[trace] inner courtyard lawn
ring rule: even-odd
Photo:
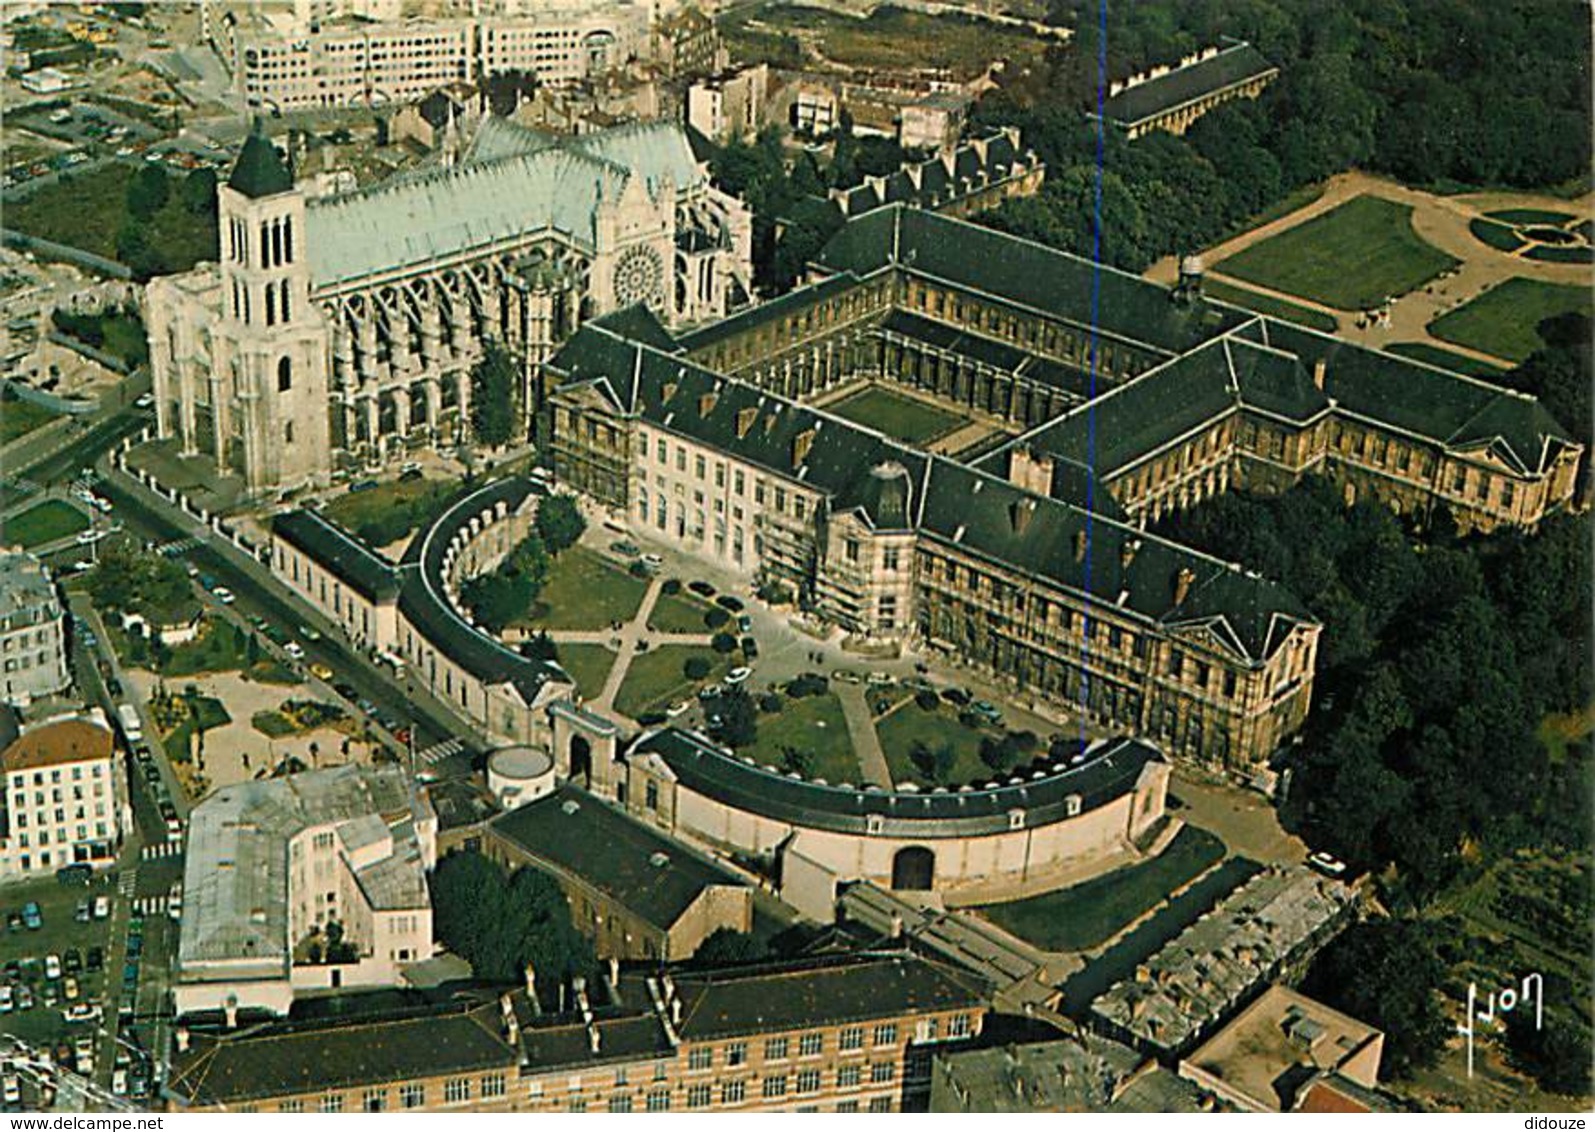
[[[648,627],[656,632],[685,634],[696,633],[710,633],[704,618],[712,606],[684,591],[676,594],[661,593],[649,613]]]
[[[877,429],[889,436],[910,444],[921,444],[947,433],[966,422],[968,418],[961,414],[894,391],[879,385],[871,385],[827,406],[828,411],[851,421]]]
[[[890,714],[876,720],[876,731],[894,782],[915,782],[925,786],[942,785],[953,786],[990,781],[997,775],[979,756],[980,740],[987,735],[997,737],[998,731],[964,725],[945,704],[928,712],[910,702]],[[945,744],[953,750],[953,761],[947,773],[938,779],[929,779],[911,762],[910,752],[917,741],[934,750]]]
[[[1517,277],[1506,281],[1430,324],[1429,331],[1436,337],[1519,363],[1545,344],[1537,332],[1537,325],[1546,318],[1575,311],[1587,313],[1592,309],[1589,290],[1577,286],[1553,284]]]
[[[576,683],[579,692],[586,699],[596,698],[602,691],[617,655],[611,650],[601,645],[581,643],[566,643],[558,646],[558,662]]]
[[[78,534],[89,526],[89,520],[79,511],[65,502],[50,500],[32,506],[0,525],[0,536],[6,544],[21,545],[26,550]]]
[[[651,711],[662,710],[671,703],[694,694],[699,687],[719,679],[729,667],[728,660],[708,648],[685,645],[664,645],[634,656],[614,701],[614,709],[633,718]],[[711,664],[711,670],[703,680],[690,680],[684,675],[684,662],[691,656],[701,656]]]
[[[1325,213],[1225,259],[1214,267],[1220,272],[1285,293],[1299,295],[1345,311],[1366,310],[1412,290],[1460,262],[1424,242],[1411,227],[1412,207],[1369,196],[1359,196]]]
[[[607,628],[617,621],[628,621],[636,614],[648,585],[647,581],[636,578],[611,564],[598,553],[577,545],[563,551],[552,563],[546,583],[524,625],[530,628],[560,630],[598,630]]]
[[[1122,868],[1072,887],[1010,903],[980,907],[978,911],[1001,928],[1048,951],[1077,951],[1095,947],[1109,940],[1172,893],[1223,859],[1225,845],[1210,832],[1186,825],[1157,858]]]
[[[792,748],[808,752],[812,760],[804,777],[823,780],[830,785],[860,784],[859,764],[851,742],[841,702],[835,694],[829,693],[799,699],[787,698],[780,713],[759,716],[757,741],[753,745],[739,749],[738,754],[782,772],[797,768],[788,765],[783,749]]]

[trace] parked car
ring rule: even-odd
[[[61,961],[58,955],[52,953],[46,956],[44,969],[46,977],[52,980],[60,978],[62,973]]]
[[[321,663],[316,663],[311,665],[309,670],[313,676],[324,681],[328,681],[332,679],[334,673],[332,669],[326,665]]]
[[[78,975],[83,969],[82,956],[78,949],[72,948],[65,952],[63,958],[63,965],[65,972],[69,975]]]
[[[740,648],[745,658],[751,661],[758,656],[759,652],[756,640],[751,636],[744,636],[740,642]]]
[[[101,971],[104,965],[104,952],[102,947],[94,946],[88,950],[86,958],[86,968],[90,973]]]
[[[725,683],[729,686],[736,686],[741,684],[748,679],[752,671],[750,667],[744,666],[736,666],[725,676]]]
[[[977,714],[994,723],[1001,719],[1002,714],[1000,709],[988,701],[978,700],[969,706]]]
[[[896,677],[889,673],[877,671],[873,671],[868,674],[866,682],[869,687],[887,687],[897,683]]]
[[[689,709],[691,705],[690,701],[684,700],[670,704],[665,713],[668,718],[677,718],[685,713]]]
[[[0,985],[0,1014],[4,1014],[12,1012],[15,1008],[13,990],[10,985]]]
[[[236,600],[234,595],[227,587],[219,586],[212,591],[217,600],[224,605],[230,605]]]
[[[645,553],[640,556],[639,561],[647,568],[652,571],[657,571],[663,567],[663,560],[661,556],[655,553]]]
[[[1309,866],[1325,875],[1332,877],[1339,877],[1347,871],[1347,865],[1342,861],[1326,852],[1319,851],[1312,854],[1308,859]]]
[[[27,984],[17,986],[16,995],[16,1006],[19,1011],[27,1011],[32,1009],[35,1003],[33,991]]]
[[[640,548],[634,543],[627,540],[620,540],[611,543],[609,549],[613,552],[624,557],[637,557],[640,553]]]
[[[28,930],[32,931],[41,929],[43,925],[43,917],[37,902],[28,901],[23,907],[21,914],[25,925]]]
[[[736,619],[736,623],[739,631],[745,634],[752,632],[752,624],[751,617],[745,613],[741,613]]]
[[[294,641],[290,641],[283,646],[285,653],[294,660],[302,660],[305,654],[302,646]]]
[[[95,898],[93,911],[94,919],[101,920],[108,918],[110,911],[110,901],[107,895],[101,895]]]
[[[76,923],[89,923],[92,917],[92,907],[90,901],[85,900],[78,902],[75,912],[74,918]]]
[[[21,1099],[20,1085],[18,1076],[14,1074],[5,1074],[0,1080],[0,1097],[5,1105],[10,1106],[20,1105]]]
[[[832,672],[832,678],[841,683],[856,685],[862,683],[862,678],[857,672],[847,669],[839,669]]]
[[[76,978],[69,976],[63,980],[63,995],[66,1000],[70,1002],[76,1001],[79,996],[79,985]]]
[[[7,927],[9,932],[14,933],[20,932],[24,926],[22,914],[15,912],[7,914]]]

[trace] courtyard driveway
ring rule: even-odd
[[[1263,864],[1298,864],[1305,860],[1308,850],[1304,843],[1281,828],[1272,801],[1254,791],[1229,785],[1176,762],[1169,788],[1171,812],[1191,825],[1210,831],[1223,840],[1232,855],[1249,858]],[[1185,806],[1174,811],[1171,801],[1176,798]]]

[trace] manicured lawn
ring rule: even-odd
[[[183,718],[174,729],[163,737],[162,742],[169,758],[175,762],[188,762],[192,754],[190,735],[223,726],[231,721],[231,717],[220,700],[210,696],[197,695],[186,698],[192,713]]]
[[[878,429],[887,435],[911,444],[923,443],[947,433],[965,422],[967,418],[960,414],[901,394],[881,386],[873,385],[828,406],[828,410],[846,419]]]
[[[440,512],[459,485],[452,481],[423,479],[407,481],[393,481],[357,492],[347,492],[328,503],[323,512],[325,517],[357,535],[372,546],[384,546],[403,538]]]
[[[1552,284],[1521,278],[1512,278],[1430,324],[1429,332],[1437,337],[1520,363],[1543,345],[1536,328],[1546,318],[1573,311],[1589,312],[1591,305],[1590,291],[1581,287]]]
[[[89,521],[78,509],[58,500],[48,500],[28,508],[0,526],[0,539],[7,544],[18,544],[27,549],[46,544],[75,535],[89,527]]]
[[[616,657],[614,652],[601,645],[576,643],[558,645],[559,663],[576,682],[578,690],[584,698],[595,698],[602,690]]]
[[[1158,858],[1123,868],[1073,887],[1015,902],[982,907],[978,911],[1001,928],[1044,949],[1054,951],[1079,951],[1102,944],[1184,885],[1220,861],[1226,853],[1223,843],[1211,833],[1186,825]]]
[[[834,693],[796,699],[787,698],[780,713],[759,716],[757,741],[751,746],[739,749],[738,753],[783,772],[789,769],[782,748],[793,748],[809,752],[814,760],[807,777],[824,780],[831,785],[858,784],[860,779],[859,764],[851,742],[840,700]]]
[[[41,406],[16,398],[0,399],[0,444],[8,443],[56,418],[57,414]]]
[[[876,720],[876,731],[895,782],[911,781],[931,785],[909,759],[909,753],[915,742],[921,742],[934,750],[945,744],[950,745],[955,754],[951,769],[940,784],[952,786],[990,781],[997,775],[978,757],[981,737],[988,735],[997,736],[997,731],[965,726],[945,704],[928,713],[910,702],[887,716]]]
[[[1353,311],[1376,307],[1389,298],[1407,293],[1459,262],[1425,243],[1411,228],[1411,207],[1364,195],[1221,261],[1215,270],[1279,291],[1310,298],[1340,310]]]
[[[1483,219],[1474,219],[1469,222],[1470,232],[1480,241],[1493,248],[1507,252],[1514,252],[1523,245],[1524,241],[1517,235],[1516,231],[1511,225]]]
[[[1425,343],[1397,343],[1386,347],[1387,352],[1410,358],[1466,375],[1487,378],[1498,376],[1502,371],[1499,367]]]
[[[179,677],[214,672],[241,670],[249,666],[246,633],[229,623],[215,618],[208,618],[199,635],[194,641],[172,648],[166,663],[160,669],[162,676]]]
[[[615,567],[593,551],[579,546],[567,549],[553,562],[546,585],[526,622],[528,626],[540,629],[595,630],[607,628],[614,622],[630,620],[636,614],[648,584]]]
[[[673,702],[694,694],[697,688],[722,676],[729,666],[727,660],[706,647],[679,645],[665,645],[634,656],[613,706],[622,713],[634,717],[652,710],[661,710]],[[710,674],[701,681],[688,680],[683,671],[684,662],[693,655],[705,657],[712,665]]]
[[[1210,297],[1242,307],[1260,314],[1303,325],[1328,333],[1334,333],[1339,327],[1334,316],[1217,280],[1208,280],[1204,285],[1204,291]]]
[[[674,595],[661,593],[649,614],[648,625],[653,631],[669,633],[710,633],[704,619],[711,606],[688,592],[684,591]]]
[[[1559,227],[1577,219],[1576,215],[1554,211],[1531,209],[1509,209],[1486,213],[1492,219],[1502,221],[1508,224],[1523,225],[1546,225]]]

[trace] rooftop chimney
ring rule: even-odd
[[[609,982],[612,993],[618,1002],[618,993],[619,983],[619,962],[618,958],[611,956],[608,961]]]
[[[229,1030],[236,1029],[238,1022],[238,1001],[235,995],[229,995],[224,1003],[224,1010],[225,1028]]]
[[[792,440],[792,461],[794,468],[800,467],[805,463],[812,448],[816,435],[816,430],[812,428],[806,428],[798,433]]]
[[[525,990],[528,998],[535,1006],[536,1000],[536,993],[535,970],[534,965],[528,962],[524,968],[524,980]]]
[[[673,399],[678,389],[678,384],[672,381],[664,384],[662,388],[662,400],[667,402]]]
[[[1076,562],[1083,562],[1086,554],[1087,546],[1087,535],[1084,528],[1076,532],[1074,539],[1074,558]]]
[[[175,1039],[177,1051],[181,1053],[188,1052],[190,1045],[190,1032],[186,1026],[177,1026],[175,1033]]]
[[[718,399],[718,394],[713,391],[702,393],[699,398],[698,406],[700,418],[706,418],[713,410]]]
[[[1033,447],[1026,445],[1013,450],[1010,456],[1009,479],[1014,485],[1039,495],[1050,495],[1053,473],[1053,460],[1050,456],[1037,452]]]
[[[1315,387],[1321,391],[1325,389],[1325,382],[1327,366],[1327,360],[1323,358],[1319,358],[1314,364],[1313,369],[1313,380]]]
[[[1127,539],[1121,546],[1121,566],[1126,569],[1131,565],[1140,546],[1140,539]]]
[[[1187,567],[1182,567],[1176,577],[1174,601],[1176,605],[1183,604],[1195,579],[1195,574]]]
[[[1036,504],[1034,500],[1029,498],[1021,498],[1010,505],[1010,517],[1014,531],[1022,536],[1026,531],[1036,509]]]
[[[749,406],[739,410],[736,417],[736,434],[738,438],[745,438],[752,429],[757,418],[758,412],[756,407]]]

